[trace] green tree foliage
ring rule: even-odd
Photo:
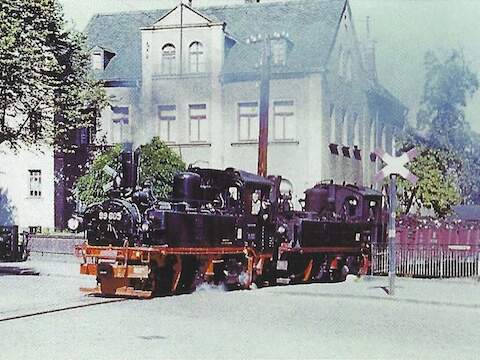
[[[88,205],[102,200],[106,198],[106,195],[102,187],[111,181],[113,179],[106,173],[103,170],[107,165],[118,172],[120,172],[121,165],[118,159],[121,152],[121,145],[117,145],[97,155],[84,175],[78,178],[74,186],[74,192],[82,203],[83,204]]]
[[[458,50],[452,50],[440,57],[433,52],[427,52],[425,56],[426,80],[420,109],[417,115],[417,132],[411,129],[407,131],[403,141],[403,150],[407,150],[413,146],[420,148],[420,155],[411,165],[411,169],[421,179],[415,188],[405,182],[401,185],[406,189],[400,201],[407,213],[414,205],[434,210],[437,215],[443,216],[449,213],[451,207],[461,202],[466,203],[480,203],[480,169],[478,135],[472,132],[466,119],[464,110],[467,104],[467,100],[476,92],[479,86],[477,76],[469,67],[462,52]]]
[[[399,178],[399,189],[401,189],[399,196],[399,202],[402,208],[402,212],[407,214],[413,209],[419,210],[426,209],[433,210],[437,216],[442,217],[449,215],[452,207],[460,203],[461,199],[457,173],[462,166],[461,162],[453,153],[443,149],[437,149],[428,145],[428,142],[412,135],[413,131],[407,131],[408,138],[405,142],[402,152],[408,150],[414,145],[417,149],[418,153],[418,157],[408,164],[406,167],[420,178],[414,187],[409,181]]]
[[[185,170],[185,165],[181,158],[169,148],[156,136],[150,143],[141,146],[140,173],[140,184],[147,180],[152,180],[154,192],[157,197],[165,197],[169,195],[172,190],[171,184],[172,184],[174,175],[178,172]],[[86,174],[78,179],[75,185],[75,192],[82,203],[87,205],[105,199],[106,195],[103,190],[103,186],[112,181],[111,177],[104,172],[103,168],[107,165],[119,172],[121,171],[121,165],[118,159],[121,152],[121,146],[118,145],[98,155],[92,163]]]
[[[4,143],[13,149],[25,145],[47,143],[52,144],[66,138],[68,131],[75,128],[90,126],[95,119],[96,111],[105,105],[106,97],[101,87],[89,74],[90,57],[84,47],[84,37],[80,33],[66,29],[61,8],[57,0],[2,0],[0,6],[0,144]]]
[[[421,108],[417,115],[417,122],[420,130],[427,129],[430,140],[436,148],[446,148],[450,150],[462,150],[468,141],[469,125],[465,118],[464,109],[467,103],[467,99],[475,93],[479,85],[476,74],[471,71],[462,52],[458,50],[452,50],[441,60],[435,53],[430,51],[426,53],[425,58],[426,78]]]

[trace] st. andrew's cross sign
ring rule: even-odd
[[[385,152],[383,149],[377,148],[374,153],[387,164],[387,165],[374,176],[374,181],[377,182],[383,181],[383,178],[390,177],[389,196],[389,210],[388,231],[389,281],[389,294],[394,295],[395,288],[396,258],[395,244],[396,232],[396,213],[397,201],[396,178],[398,174],[415,185],[418,179],[418,178],[405,167],[406,164],[417,156],[417,152],[415,148],[413,148],[407,152],[397,157],[391,155]]]
[[[407,152],[397,157],[392,156],[384,151],[383,149],[377,148],[374,153],[379,157],[386,163],[385,167],[375,174],[374,179],[375,182],[380,182],[385,178],[393,174],[401,176],[410,182],[415,185],[418,179],[418,178],[405,167],[406,163],[416,158],[417,154],[417,150],[413,148]]]

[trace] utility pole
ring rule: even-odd
[[[388,268],[389,286],[389,295],[394,296],[395,294],[396,260],[396,251],[395,247],[396,235],[396,219],[397,201],[397,197],[396,174],[390,174],[389,199],[390,202],[388,210],[389,210],[387,240],[388,238],[389,270]]]
[[[288,35],[284,32],[280,33],[275,32],[274,34],[262,36],[261,34],[256,36],[251,36],[246,40],[247,44],[261,44],[262,50],[260,64],[260,90],[259,113],[259,126],[258,149],[258,161],[257,174],[261,176],[266,177],[268,173],[267,169],[268,147],[269,108],[270,87],[271,73],[272,41],[279,41],[282,39],[288,39]]]

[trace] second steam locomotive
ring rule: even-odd
[[[137,185],[139,152],[122,152],[122,175],[117,175],[107,200],[88,207],[81,216],[70,219],[69,226],[72,230],[86,231],[88,243],[77,248],[77,254],[82,257],[81,273],[96,276],[98,287],[86,291],[109,296],[125,296],[144,297],[191,292],[204,282],[231,288],[237,288],[318,281],[339,281],[345,278],[347,272],[359,266],[359,260],[372,241],[376,241],[383,231],[382,214],[382,194],[371,189],[352,185],[318,184],[306,190],[301,210],[295,210],[291,201],[292,197],[290,183],[279,176],[262,177],[245,171],[229,168],[223,170],[192,168],[175,176],[172,195],[166,199],[155,199],[150,184]]]

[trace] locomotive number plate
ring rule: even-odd
[[[121,220],[122,218],[122,213],[120,212],[110,212],[100,211],[99,214],[99,220]]]

